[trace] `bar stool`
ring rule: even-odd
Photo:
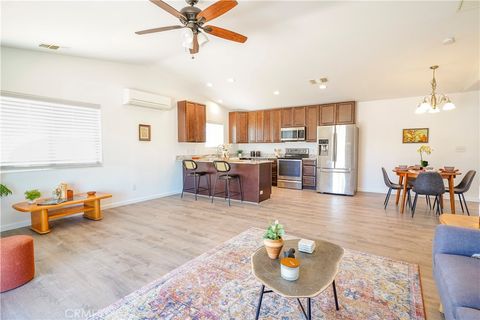
[[[208,191],[209,198],[211,195],[211,186],[210,175],[207,178],[208,172],[204,171],[197,171],[198,166],[196,162],[192,160],[182,160],[182,164],[185,171],[183,179],[183,185],[182,189],[181,198],[183,198],[184,191],[189,191],[193,190],[195,195],[195,200],[197,200],[197,196],[200,190],[204,190]],[[188,177],[193,177],[194,181],[194,188],[185,188],[185,182]],[[207,180],[207,187],[200,187],[200,181],[202,176],[205,176]]]
[[[215,168],[217,172],[217,177],[214,184],[213,193],[211,201],[213,203],[215,195],[220,194],[225,194],[225,200],[228,196],[228,203],[231,207],[231,196],[240,194],[241,198],[241,201],[243,201],[243,191],[242,187],[241,178],[239,174],[230,174],[231,167],[229,163],[225,161],[214,161],[213,163]],[[237,180],[240,192],[230,192],[230,180]],[[218,180],[223,180],[225,183],[225,191],[220,192],[216,192],[216,186]]]

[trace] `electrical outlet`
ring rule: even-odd
[[[260,195],[263,195],[264,191],[262,190],[260,190]]]

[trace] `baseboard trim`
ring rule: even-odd
[[[181,193],[181,190],[177,191],[169,192],[164,193],[151,195],[132,199],[115,202],[109,203],[101,206],[103,210],[114,208],[137,203],[156,199],[166,197],[177,194]],[[27,220],[13,223],[1,226],[1,232],[7,231],[11,230],[25,227],[29,227],[31,223],[30,219]],[[83,213],[78,213],[81,214]]]

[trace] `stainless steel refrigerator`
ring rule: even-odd
[[[335,125],[333,126],[318,126],[317,130],[318,148],[317,171],[317,192],[348,195],[354,195],[357,188],[357,165],[358,143],[358,128],[354,125]]]

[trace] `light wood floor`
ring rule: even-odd
[[[310,191],[300,191],[274,188],[272,198],[260,205],[234,203],[230,209],[221,199],[212,204],[204,197],[196,201],[189,194],[183,199],[173,196],[103,211],[105,219],[97,222],[75,216],[52,222],[52,233],[43,236],[35,234],[26,228],[4,232],[1,237],[16,234],[29,234],[35,238],[36,277],[33,281],[17,289],[1,294],[1,319],[60,319],[69,318],[80,319],[110,304],[224,241],[252,226],[264,228],[269,221],[279,219],[284,225],[288,233],[308,238],[322,238],[349,248],[419,264],[427,315],[430,320],[443,318],[438,311],[439,302],[432,276],[431,255],[433,232],[438,220],[433,213],[428,211],[423,201],[419,201],[417,212],[413,220],[408,213],[401,215],[392,200],[386,212],[383,208],[383,195],[360,192],[354,197],[323,195]],[[478,204],[470,203],[471,213],[478,215]]]

